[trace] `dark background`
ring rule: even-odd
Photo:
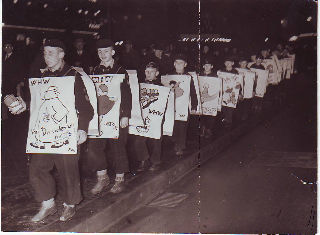
[[[195,0],[90,0],[3,0],[3,24],[8,25],[31,26],[66,29],[64,33],[45,32],[45,35],[58,34],[62,37],[72,40],[70,36],[72,30],[99,32],[101,36],[109,37],[115,40],[131,39],[137,45],[149,44],[160,39],[171,41],[176,40],[180,34],[197,34],[199,30],[199,16],[201,21],[201,33],[218,34],[227,38],[231,38],[234,44],[263,43],[266,37],[271,41],[288,40],[288,37],[298,33],[309,32],[316,32],[317,7],[315,1],[309,0],[200,0],[201,14],[199,15],[199,2]],[[36,35],[40,39],[44,34],[39,31],[18,29],[10,29],[4,26],[4,37],[13,37],[14,33],[25,31],[28,34]],[[100,29],[91,29],[88,24],[100,24]],[[309,16],[313,17],[310,23],[306,20]],[[284,19],[285,23],[280,22]],[[95,14],[99,9],[99,13]]]

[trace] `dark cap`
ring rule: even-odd
[[[146,65],[146,69],[149,68],[154,68],[158,70],[159,70],[159,68],[158,64],[152,61],[151,61],[147,64]]]
[[[203,59],[202,63],[203,65],[208,64],[214,65],[213,64],[213,59],[211,57],[207,57]]]
[[[96,48],[104,48],[113,47],[114,45],[113,41],[109,39],[101,39],[97,41],[96,44]]]
[[[162,50],[162,52],[165,48],[165,44],[161,42],[160,43],[156,43],[154,47],[154,50]]]
[[[53,47],[57,47],[63,49],[65,52],[66,48],[63,42],[58,39],[49,39],[45,41],[44,46],[45,48],[46,46]]]
[[[238,59],[239,63],[245,61],[249,62],[247,61],[249,61],[247,57],[243,56],[241,56],[240,58],[239,56],[239,61]]]
[[[234,57],[230,56],[226,56],[224,60],[225,62],[228,61],[234,62],[235,61]]]
[[[187,58],[184,54],[180,53],[176,54],[174,57],[174,61],[178,60],[182,60],[186,62],[187,62]]]

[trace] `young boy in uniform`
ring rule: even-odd
[[[222,106],[222,113],[223,117],[222,122],[223,126],[226,130],[230,130],[232,126],[233,120],[233,118],[234,108],[225,106]],[[228,57],[226,57],[224,62],[225,68],[219,71],[234,74],[238,74],[237,70],[233,69],[234,61],[232,58]]]
[[[193,80],[190,74],[188,74],[185,70],[187,66],[187,59],[185,55],[180,53],[175,55],[174,60],[174,70],[173,75],[189,75],[191,80],[190,85],[191,109],[191,112],[196,112],[198,103],[196,92]],[[182,156],[185,148],[186,148],[186,143],[187,131],[188,121],[183,121],[175,120],[174,124],[173,135],[173,140],[175,144],[175,145],[174,149],[177,156]]]
[[[200,136],[202,137],[209,138],[211,135],[212,137],[212,130],[214,126],[216,118],[216,116],[212,116],[204,115],[200,117]],[[202,68],[204,69],[200,72],[200,76],[215,77],[219,77],[217,76],[217,72],[218,71],[214,70],[213,61],[211,57],[208,57],[204,59]]]
[[[132,97],[129,85],[128,75],[125,69],[115,61],[113,57],[115,53],[114,49],[114,45],[112,41],[108,39],[99,39],[96,44],[97,52],[101,62],[93,69],[93,74],[97,75],[102,74],[125,74],[125,78],[120,87],[121,91],[120,118],[119,139],[113,139],[93,138],[88,140],[88,156],[95,165],[97,172],[97,177],[98,181],[91,191],[92,194],[99,194],[105,187],[109,185],[110,181],[107,171],[107,164],[105,152],[107,145],[108,156],[113,155],[113,163],[116,175],[115,182],[110,191],[113,193],[121,193],[124,189],[124,173],[128,171],[128,160],[126,147],[128,132],[128,125],[131,114]],[[98,99],[98,113],[100,116],[100,110],[104,110],[103,104],[99,103]]]
[[[155,171],[160,168],[162,148],[161,147],[162,141],[162,137],[159,139],[147,138],[147,137],[135,135],[134,138],[134,145],[137,152],[137,159],[139,163],[137,170],[139,172],[143,171],[147,169],[147,161],[149,158],[151,164],[149,168],[150,171]],[[158,78],[159,72],[159,67],[156,63],[152,61],[146,64],[145,71],[145,76],[144,83],[162,86],[160,79]]]

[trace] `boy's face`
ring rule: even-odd
[[[184,60],[179,59],[175,60],[174,65],[174,66],[177,73],[182,73],[184,72],[184,68],[188,65],[187,64]]]
[[[213,67],[213,65],[209,64],[204,64],[203,66],[204,70],[206,73],[210,73],[212,71]]]
[[[257,66],[258,65],[261,65],[262,61],[261,57],[260,59],[259,57],[256,61]]]
[[[46,46],[45,48],[44,46],[44,58],[45,62],[48,67],[49,68],[53,68],[59,64],[61,62],[64,57],[64,52],[61,48],[55,47]]]
[[[267,50],[263,50],[262,49],[261,54],[264,58],[268,56],[268,51]]]
[[[159,74],[158,70],[155,68],[149,67],[148,66],[145,70],[146,81],[152,81],[157,79],[157,77]]]
[[[252,62],[256,62],[256,55],[251,55],[251,60]]]
[[[113,47],[109,47],[105,48],[98,48],[98,55],[101,61],[104,62],[108,62],[113,58],[111,57],[115,54],[115,50],[114,52]]]
[[[244,60],[239,62],[240,68],[244,68],[243,69],[247,67],[247,62],[248,61]]]
[[[163,53],[163,50],[157,49],[155,49],[154,52],[156,57],[161,58]]]
[[[232,61],[225,61],[225,63],[224,64],[226,68],[232,68],[232,67],[234,64],[234,62]]]

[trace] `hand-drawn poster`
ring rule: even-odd
[[[129,132],[131,135],[131,126],[135,126],[133,127],[134,129],[136,125],[137,126],[145,124],[143,123],[141,109],[134,107],[139,107],[140,103],[139,102],[139,85],[138,81],[137,72],[136,70],[127,70],[127,72],[129,76],[129,83],[131,91],[132,97],[132,103],[131,116],[129,120]]]
[[[174,92],[172,91],[170,91],[169,95],[166,109],[165,114],[163,128],[163,135],[172,136],[173,132],[174,123],[175,117],[175,105]]]
[[[161,77],[161,81],[163,85],[170,88],[174,90],[175,98],[175,120],[186,121],[187,121],[188,117],[188,107],[190,99],[190,88],[191,76],[189,75],[167,75]]]
[[[99,136],[90,136],[90,138],[110,138],[117,139],[119,136],[119,118],[120,114],[121,94],[120,86],[126,76],[123,74],[106,74],[102,75],[89,75],[94,83],[96,88],[98,104],[99,126]]]
[[[268,70],[264,70],[252,68],[250,70],[256,73],[257,77],[256,79],[256,83],[255,96],[263,98],[266,92],[266,89],[268,82],[267,83],[268,75],[269,71]]]
[[[280,81],[281,80],[281,76],[278,69],[276,62],[274,59],[264,59],[262,64],[263,64],[267,71],[268,70],[269,72],[267,82],[268,84],[277,85]]]
[[[254,94],[253,87],[254,89],[255,75],[256,77],[255,73],[247,69],[236,68],[240,75],[241,73],[243,76],[243,85],[242,94],[245,99],[249,99],[253,98]]]
[[[170,90],[169,88],[152,84],[140,83],[140,103],[139,107],[132,107],[139,110],[141,106],[143,121],[144,125],[139,125],[131,128],[130,133],[131,134],[147,137],[149,138],[160,139],[162,134],[162,124],[167,104],[168,97]]]
[[[295,73],[294,72],[295,57],[295,54],[289,54],[289,56],[291,64],[291,74]]]
[[[236,108],[241,87],[243,77],[240,75],[231,73],[223,72],[218,71],[218,77],[222,79],[222,106],[233,107],[231,108]]]
[[[90,135],[98,135],[99,133],[99,124],[97,108],[97,99],[95,86],[90,77],[85,73],[81,67],[73,67],[76,71],[80,73],[87,92],[89,101],[94,111],[94,115],[92,119],[89,123],[88,132],[87,134]]]
[[[44,153],[67,154],[77,154],[77,140],[78,120],[75,105],[74,87],[75,77],[73,76],[67,76],[65,77],[55,77],[33,78],[29,78],[29,84],[31,96],[30,111],[30,118],[26,152],[29,153]]]
[[[222,88],[221,79],[217,77],[216,77],[199,76],[200,90],[201,101],[202,115],[205,115],[216,116],[217,114],[219,102],[219,98],[221,97],[222,93]]]
[[[198,103],[198,104],[197,108],[196,113],[192,114],[193,115],[201,115],[202,113],[201,104],[199,85],[198,74],[197,76],[196,72],[189,72],[189,73],[192,77],[194,85],[196,92]],[[190,96],[189,107],[190,112],[191,110],[191,98]]]

